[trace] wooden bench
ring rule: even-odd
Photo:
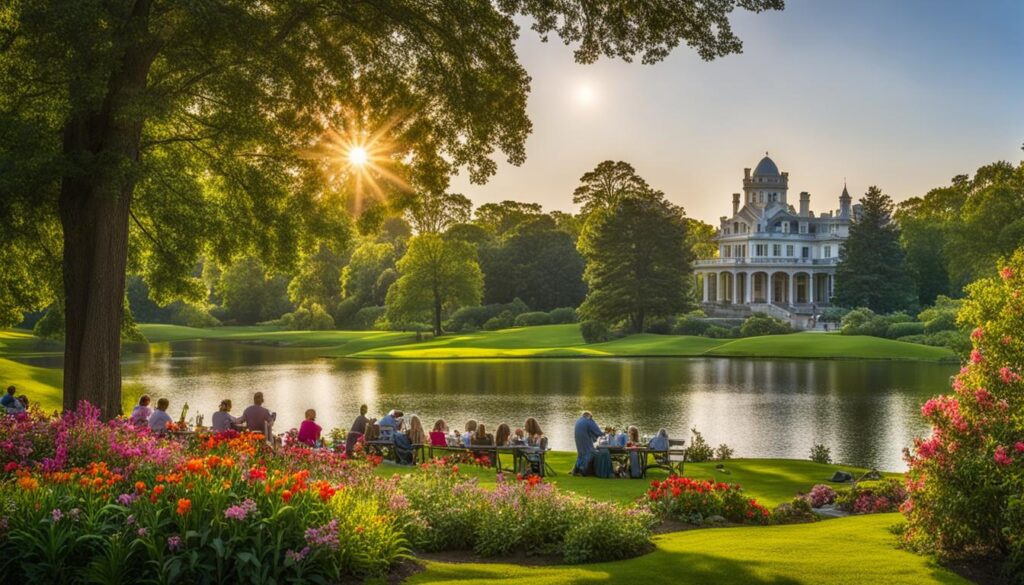
[[[648,469],[659,468],[678,475],[683,475],[686,458],[685,440],[674,440],[670,439],[668,449],[661,451],[648,451],[654,463],[646,464],[644,470],[645,475]]]

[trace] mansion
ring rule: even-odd
[[[694,269],[701,282],[703,303],[709,315],[742,316],[751,312],[765,312],[788,321],[798,328],[815,327],[817,310],[829,304],[833,293],[834,277],[840,248],[848,235],[851,221],[859,212],[859,205],[854,206],[845,185],[838,199],[839,209],[816,214],[810,210],[810,195],[806,191],[799,194],[798,208],[788,201],[788,172],[780,172],[774,161],[766,155],[754,169],[744,168],[743,192],[732,195],[732,216],[722,217],[715,240],[718,245],[718,258],[697,260]]]

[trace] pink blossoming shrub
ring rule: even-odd
[[[906,453],[909,469],[907,480],[909,498],[901,508],[910,523],[904,537],[909,545],[944,559],[999,557],[1005,559],[1007,573],[1015,583],[1024,583],[1024,384],[1021,377],[1024,370],[1024,249],[1017,251],[998,276],[976,282],[969,287],[969,295],[958,318],[961,324],[975,327],[971,335],[972,349],[967,363],[953,381],[953,393],[928,400],[921,413],[932,424],[931,436],[915,440],[914,448]],[[865,501],[860,506],[869,508],[873,503]]]

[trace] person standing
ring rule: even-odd
[[[602,431],[589,411],[584,411],[574,425],[574,437],[578,457],[572,471],[572,475],[586,475],[591,461],[595,452],[594,442],[602,435]]]
[[[152,413],[152,411],[149,406],[151,402],[151,397],[147,394],[143,394],[140,398],[138,403],[133,409],[130,416],[130,421],[134,426],[139,427],[145,426]]]
[[[155,433],[162,434],[167,431],[167,425],[173,422],[167,411],[170,401],[166,398],[160,398],[157,403],[156,408],[150,416],[149,423],[150,430]]]
[[[273,413],[263,406],[264,400],[263,392],[255,392],[253,399],[253,404],[245,409],[241,417],[250,432],[257,432],[264,433],[267,439],[270,440],[270,430],[276,418],[276,413]]]

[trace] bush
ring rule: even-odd
[[[939,347],[945,347],[953,350],[962,356],[966,357],[969,352],[971,346],[971,342],[967,333],[956,330],[951,331],[942,331],[932,334],[914,335],[898,338],[901,341]]]
[[[909,522],[902,539],[912,547],[944,559],[971,559],[988,561],[992,558],[1001,558],[1011,581],[1024,582],[1024,453],[1024,382],[1020,365],[1024,363],[1024,344],[1020,333],[1024,330],[1024,311],[1020,310],[1024,287],[1024,250],[1017,250],[995,277],[982,279],[968,286],[968,295],[959,314],[960,325],[977,325],[970,335],[972,346],[965,368],[953,378],[952,393],[927,400],[921,412],[933,429],[928,437],[916,439],[907,457],[909,499],[901,509]]]
[[[811,490],[805,497],[809,504],[814,508],[820,508],[826,505],[832,504],[836,501],[837,495],[836,491],[828,485],[820,484],[814,486]]]
[[[704,335],[710,338],[732,338],[736,336],[732,330],[715,325],[711,325],[705,330]]]
[[[792,332],[790,325],[770,315],[762,313],[754,313],[744,321],[740,329],[740,333],[742,337],[750,337],[768,335],[786,334]]]
[[[376,324],[386,313],[386,308],[382,306],[371,306],[365,307],[358,310],[353,317],[351,323],[354,330],[370,330],[374,328]]]
[[[454,332],[475,331],[481,329],[486,321],[497,315],[497,311],[492,311],[490,307],[498,307],[493,305],[488,307],[480,306],[473,306],[463,307],[455,311],[448,320],[445,325],[445,330]]]
[[[915,320],[908,314],[901,312],[894,313],[887,315],[878,315],[866,308],[858,308],[847,313],[843,318],[841,332],[846,335],[862,335],[878,337],[889,337],[889,330],[892,325],[899,323],[911,323]]]
[[[925,327],[924,323],[914,322],[900,322],[889,325],[886,332],[886,337],[893,339],[897,339],[908,336],[915,335],[919,335],[924,333]]]
[[[821,313],[821,317],[820,321],[831,323],[840,323],[845,315],[850,311],[850,309],[839,307],[827,307]]]
[[[705,462],[711,460],[714,455],[714,448],[710,446],[696,428],[691,428],[692,438],[689,446],[686,450],[687,460],[691,462],[698,463]]]
[[[732,458],[734,454],[734,450],[727,445],[723,443],[718,446],[715,451],[715,455],[716,459],[724,461]]]
[[[214,327],[220,325],[220,321],[211,315],[206,309],[188,303],[178,302],[169,319],[172,324],[182,325],[188,327],[201,328]]]
[[[503,311],[502,313],[490,319],[483,324],[483,329],[486,331],[491,331],[509,328],[513,326],[515,316],[509,311]]]
[[[923,333],[932,334],[944,331],[953,331],[957,330],[956,317],[956,313],[952,312],[945,312],[937,314],[939,315],[923,324]]]
[[[667,335],[671,333],[675,323],[674,318],[664,318],[661,317],[649,319],[646,325],[646,332],[654,334]]]
[[[807,500],[801,497],[796,497],[790,502],[781,504],[772,511],[771,520],[773,524],[789,524],[815,522],[820,518],[813,512],[811,505]]]
[[[545,312],[525,312],[527,313],[522,313],[515,317],[514,326],[519,327],[525,327],[547,325],[551,323],[551,320],[549,314]]]
[[[829,448],[823,444],[815,444],[810,451],[810,460],[817,463],[828,464],[832,463],[831,453]]]
[[[697,480],[687,477],[671,476],[663,481],[653,481],[647,493],[646,504],[649,510],[660,518],[668,518],[681,522],[697,525],[703,524],[715,516],[720,516],[731,522],[744,523],[767,524],[770,518],[770,512],[752,498],[745,497],[740,486],[714,482],[710,480]]]
[[[848,490],[838,493],[835,501],[838,507],[853,514],[883,513],[898,511],[907,497],[907,493],[902,479],[887,479],[875,481],[861,481]]]
[[[925,333],[936,333],[941,331],[954,330],[958,329],[956,320],[963,303],[961,299],[952,299],[945,296],[941,295],[936,298],[934,305],[923,310],[918,315],[918,320],[925,324]]]
[[[705,319],[695,316],[687,315],[677,320],[672,330],[672,334],[677,335],[685,335],[698,336],[705,335],[707,330],[713,325]]]
[[[568,324],[577,322],[576,310],[571,307],[565,307],[563,308],[556,308],[549,312],[549,319],[551,324]]]
[[[321,305],[315,303],[311,305],[310,312],[311,314],[309,326],[309,330],[332,330],[336,327],[333,318]]]
[[[592,320],[588,320],[580,323],[580,331],[585,343],[589,344],[605,342],[611,339],[611,333],[607,325],[600,321]]]

